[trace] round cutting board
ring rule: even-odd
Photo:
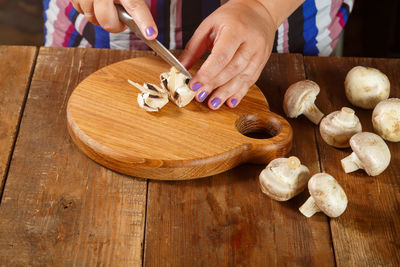
[[[138,89],[128,83],[128,79],[139,83],[148,82],[160,85],[159,74],[169,71],[170,67],[158,57],[145,57],[126,60],[105,67],[92,74],[79,84],[70,97],[67,109],[68,128],[73,141],[89,157],[100,164],[118,172],[138,177],[167,180],[182,180],[209,176],[228,170],[243,162],[266,163],[275,158],[283,156],[291,149],[292,131],[287,121],[269,110],[267,102],[259,88],[253,85],[238,107],[232,109],[224,105],[217,111],[209,110],[206,103],[199,103],[195,100],[182,109],[170,102],[158,112],[154,113],[147,112],[139,107],[137,101]],[[265,139],[258,139],[245,136],[253,132],[266,132],[272,137]],[[191,69],[192,74],[198,69],[198,65]]]

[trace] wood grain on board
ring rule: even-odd
[[[174,180],[190,179],[208,176],[228,170],[244,162],[260,162],[265,164],[272,159],[286,155],[291,148],[292,136],[292,129],[285,119],[268,110],[268,103],[258,87],[252,86],[237,108],[233,109],[224,105],[216,111],[209,109],[206,102],[200,103],[194,100],[182,109],[170,101],[159,112],[147,112],[138,105],[137,96],[141,91],[127,82],[131,80],[141,85],[146,82],[160,86],[160,74],[169,71],[170,66],[159,57],[142,57],[123,61],[110,65],[92,74],[75,89],[70,98],[67,109],[68,125],[71,136],[78,146],[91,158],[110,169],[137,177]],[[262,130],[269,131],[273,137],[265,139],[256,139],[245,136],[243,133]],[[200,62],[190,70],[195,73],[200,66]],[[202,142],[197,141],[202,138]]]
[[[37,49],[34,47],[0,46],[0,196],[4,185],[11,155],[19,125],[20,117],[22,113],[25,99],[28,88]]]
[[[261,266],[283,264],[301,266],[334,266],[334,259],[331,244],[328,220],[325,215],[317,214],[310,220],[301,215],[297,209],[308,196],[307,191],[287,202],[275,202],[262,193],[259,186],[258,175],[265,166],[245,164],[226,172],[208,178],[190,181],[174,182],[149,181],[145,247],[144,262],[146,266],[191,266]],[[283,115],[281,105],[285,90],[292,83],[304,78],[303,60],[301,55],[273,55],[257,84],[265,94],[273,112]],[[320,171],[313,124],[303,118],[290,121],[294,132],[294,140],[292,154],[296,155],[315,173]],[[202,143],[202,138],[198,136],[197,141]]]
[[[81,153],[69,137],[66,120],[66,108],[68,97],[79,82],[93,72],[100,68],[117,61],[141,55],[148,55],[152,53],[144,52],[87,49],[40,48],[36,66],[31,85],[0,209],[0,262],[6,266],[49,265],[79,266],[106,265],[124,266],[141,265],[144,228],[147,184],[145,180],[139,180],[116,173],[98,165]],[[11,79],[20,79],[20,75],[10,73]],[[23,86],[23,81],[18,81],[17,85]],[[13,56],[19,58],[18,52]]]
[[[400,266],[400,167],[400,143],[387,142],[392,156],[388,169],[380,175],[375,177],[370,177],[360,170],[353,173],[345,174],[341,166],[340,160],[351,153],[351,149],[336,149],[325,144],[317,130],[317,138],[320,156],[323,170],[333,175],[345,190],[349,201],[348,208],[340,218],[330,220],[333,241],[337,266]],[[352,67],[359,65],[378,68],[387,75],[391,83],[391,92],[390,97],[400,98],[400,59],[331,58],[305,57],[306,76],[320,85],[321,91],[316,102],[326,114],[338,110],[344,106],[353,108],[360,119],[364,131],[373,132],[371,118],[372,110],[365,110],[352,106],[345,97],[344,86],[344,80],[347,73]]]

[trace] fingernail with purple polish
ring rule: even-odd
[[[200,83],[196,83],[192,85],[192,90],[194,91],[198,91],[202,86],[202,84]]]
[[[207,96],[207,93],[204,91],[200,93],[198,97],[199,101],[202,101],[200,102],[204,101]]]
[[[221,101],[218,97],[216,98],[214,98],[211,102],[212,107],[217,108],[218,108],[219,104],[220,106]]]
[[[155,32],[155,29],[151,26],[147,28],[146,27],[146,31],[145,29],[146,33],[147,37],[148,37],[152,36]]]
[[[231,100],[231,103],[234,108],[236,106],[238,101],[237,102],[237,98],[236,100],[235,98]]]

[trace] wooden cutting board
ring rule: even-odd
[[[206,103],[199,103],[195,100],[182,109],[170,102],[158,113],[149,113],[139,107],[137,101],[138,89],[128,83],[128,79],[139,83],[150,82],[158,85],[160,73],[168,71],[170,67],[158,57],[144,57],[126,60],[105,67],[92,74],[79,84],[70,97],[67,109],[68,130],[73,140],[82,151],[92,159],[102,165],[118,172],[138,177],[165,180],[182,180],[209,176],[225,171],[245,162],[260,163],[266,164],[274,158],[283,156],[290,150],[292,141],[292,129],[286,120],[269,110],[268,104],[259,88],[255,85],[250,88],[248,93],[237,108],[232,109],[224,105],[217,111],[210,110]],[[270,138],[258,139],[245,136],[255,132],[269,133]],[[195,66],[190,70],[193,74],[200,66]]]

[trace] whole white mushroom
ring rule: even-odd
[[[360,66],[356,66],[348,72],[344,83],[346,96],[350,103],[358,107],[366,109],[372,109],[381,101],[388,98],[390,93],[390,83],[388,77],[383,73],[377,69],[373,68]]]
[[[372,121],[374,129],[380,136],[386,140],[393,142],[400,142],[400,98],[389,98],[389,99],[381,101],[375,108],[372,115]]]
[[[350,173],[359,169],[363,169],[370,176],[375,176],[381,174],[388,166],[390,162],[391,158],[390,150],[384,140],[379,136],[373,133],[367,132],[362,132],[356,134],[351,137],[350,141],[350,145],[353,151],[352,154],[341,160],[342,167],[346,173]]]
[[[349,141],[352,136],[357,133],[362,131],[362,127],[360,122],[358,118],[355,114],[354,110],[347,107],[343,107],[340,111],[336,111],[331,113],[321,120],[320,125],[320,132],[321,136],[325,142],[329,145],[336,147],[341,148],[349,147]]]
[[[311,195],[303,205],[299,209],[302,214],[307,217],[311,217],[317,212],[323,211],[328,217],[337,217],[341,215],[346,209],[348,201],[345,193],[343,189],[335,179],[330,175],[326,173],[319,173],[312,176],[308,183],[308,187],[310,195]]]
[[[324,115],[314,103],[316,98],[320,91],[318,84],[310,80],[303,80],[295,83],[289,86],[285,93],[283,103],[283,108],[286,115],[290,118],[296,118],[303,114],[311,121],[315,124],[318,124]]]
[[[285,201],[290,199],[304,190],[310,176],[309,169],[304,165],[302,165],[297,157],[292,156],[288,158],[279,158],[272,160],[264,170],[260,174],[259,179],[262,192],[264,193],[273,199],[279,201]]]

